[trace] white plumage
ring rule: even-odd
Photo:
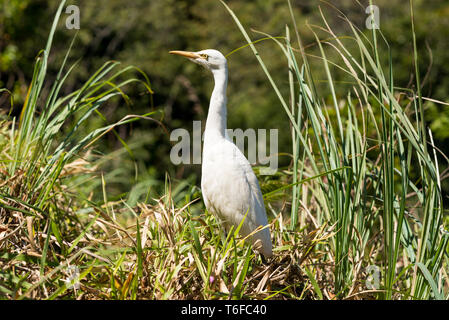
[[[228,231],[233,224],[236,228],[247,214],[239,234],[245,237],[261,226],[266,226],[268,223],[262,195],[258,181],[248,161],[239,149],[229,138],[226,133],[226,93],[228,74],[226,58],[217,50],[208,49],[197,52],[171,51],[170,53],[184,56],[210,70],[214,76],[215,86],[211,97],[204,135],[204,142],[202,162],[202,174],[201,185],[204,201],[207,209],[219,217]],[[269,230],[267,226],[249,238],[255,249],[268,258],[272,256],[272,244]]]

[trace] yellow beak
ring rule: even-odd
[[[185,57],[194,59],[201,58],[198,54],[192,52],[184,51],[171,51],[168,53],[173,54],[183,56]]]

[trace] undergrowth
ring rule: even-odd
[[[156,197],[149,190],[143,190],[145,201],[109,200],[107,185],[99,166],[117,155],[108,155],[96,160],[91,156],[96,141],[119,125],[142,119],[153,120],[154,112],[140,116],[129,115],[117,123],[104,126],[84,135],[80,129],[87,118],[96,115],[103,118],[100,107],[115,96],[128,101],[124,88],[130,84],[141,85],[152,95],[151,84],[145,75],[136,67],[121,68],[119,62],[107,62],[81,87],[67,96],[60,96],[60,89],[76,64],[66,70],[67,56],[48,94],[43,96],[48,61],[54,33],[65,1],[61,1],[45,50],[39,52],[34,73],[20,118],[2,117],[0,128],[0,298],[5,299],[448,299],[449,289],[447,241],[449,236],[445,228],[441,181],[446,172],[439,173],[438,150],[424,121],[425,104],[429,99],[421,95],[418,53],[413,24],[413,6],[410,2],[415,64],[415,88],[396,88],[390,49],[380,30],[373,29],[368,36],[340,13],[352,34],[346,37],[358,49],[352,50],[329,26],[323,13],[323,26],[308,26],[316,36],[316,47],[320,55],[311,55],[304,47],[291,9],[294,37],[288,26],[283,37],[262,36],[275,42],[288,70],[288,100],[273,78],[250,37],[234,12],[223,2],[265,73],[288,118],[292,134],[291,166],[281,169],[274,175],[260,179],[269,218],[275,256],[266,264],[238,234],[238,227],[225,234],[218,220],[204,209],[198,188],[185,181],[172,181],[167,176],[164,195]],[[336,83],[332,78],[336,69],[352,80],[352,85],[344,97],[337,96]],[[326,72],[327,94],[323,92],[314,79],[313,70],[316,60]],[[94,181],[97,190],[81,192],[87,182]],[[388,66],[381,66],[380,54],[389,54]],[[65,136],[60,128],[71,123],[71,128]],[[339,59],[331,61],[328,49],[333,50]],[[121,141],[126,153],[131,149],[125,141]],[[102,200],[91,198],[94,191]],[[379,281],[373,282],[373,269]]]

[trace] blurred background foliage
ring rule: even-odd
[[[244,45],[245,41],[219,1],[201,0],[126,1],[122,0],[80,0],[67,3],[79,6],[81,14],[81,27],[80,31],[66,29],[64,15],[56,36],[49,67],[54,78],[73,37],[78,34],[70,58],[70,63],[79,62],[63,89],[67,93],[72,92],[108,59],[139,67],[149,76],[154,95],[150,96],[142,87],[130,86],[126,92],[132,100],[128,105],[124,99],[115,99],[102,111],[105,118],[93,117],[85,130],[89,131],[99,126],[116,121],[128,114],[143,114],[152,110],[161,110],[159,117],[166,130],[152,122],[143,120],[130,126],[121,126],[116,132],[129,146],[131,151],[126,151],[117,136],[111,133],[97,143],[93,157],[100,159],[102,154],[113,155],[100,162],[99,170],[104,171],[110,193],[117,198],[133,188],[162,190],[166,171],[175,180],[185,179],[193,185],[199,183],[200,165],[174,166],[169,159],[171,145],[169,134],[174,128],[184,128],[192,132],[192,120],[205,120],[213,81],[206,71],[191,63],[168,54],[169,50],[196,50],[215,48],[226,54]],[[44,46],[58,2],[54,0],[0,0],[0,88],[8,88],[12,93],[15,102],[11,111],[10,96],[4,92],[0,97],[0,107],[3,114],[19,115],[23,104],[31,77],[36,56]],[[279,128],[279,152],[290,152],[290,130],[285,125],[287,118],[255,58],[247,47],[229,56],[228,128]],[[415,0],[417,32],[421,61],[421,74],[425,77],[423,95],[449,103],[449,2],[445,0]],[[402,32],[411,28],[408,1],[392,0],[378,0],[373,3],[379,7],[381,29],[391,46],[397,86],[413,88],[413,61],[411,32]],[[322,25],[319,6],[334,30],[343,35],[346,27],[334,6],[361,28],[365,29],[367,1],[344,0],[328,2],[307,0],[291,0],[298,26],[308,54],[313,55],[318,53],[313,33],[307,25]],[[265,37],[258,30],[274,36],[285,36],[285,22],[291,20],[286,0],[254,1],[230,0],[227,2],[247,28],[251,28],[253,40]],[[427,103],[426,121],[434,133],[437,145],[444,153],[449,153],[449,106]],[[287,70],[282,53],[273,41],[263,41],[256,44],[278,83],[285,83],[283,89],[286,97],[288,92]],[[348,79],[335,68],[335,79],[340,81],[342,93],[347,91]],[[321,62],[317,60],[317,67],[312,69],[317,80],[326,78]],[[280,166],[289,165],[289,157],[280,156]],[[329,50],[328,58],[341,64],[340,59]],[[50,77],[46,83],[47,91],[52,82]],[[318,34],[323,39],[329,38],[328,34]]]

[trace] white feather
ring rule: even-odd
[[[238,226],[246,215],[239,234],[245,237],[253,232],[260,226],[267,226],[268,222],[262,195],[258,181],[248,161],[243,154],[227,135],[226,128],[226,98],[227,76],[227,63],[225,57],[219,52],[215,50],[205,50],[197,53],[209,55],[207,61],[197,61],[211,71],[214,77],[215,84],[210,103],[204,136],[201,185],[204,201],[207,209],[218,216],[223,222],[227,230],[231,225]],[[255,248],[266,257],[272,257],[272,246],[269,228],[267,227],[248,238],[251,243],[256,244]]]

